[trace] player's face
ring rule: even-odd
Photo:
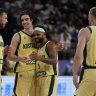
[[[93,15],[89,14],[88,17],[89,25],[96,25],[96,19]]]
[[[34,39],[36,43],[42,43],[44,41],[44,37],[45,33],[38,31],[34,31],[33,34],[33,39]]]
[[[32,21],[28,15],[22,15],[21,17],[21,21],[22,25],[24,28],[25,29],[30,29],[28,28],[32,27]]]
[[[0,28],[4,28],[6,25],[8,21],[7,22],[7,18],[8,18],[6,13],[4,12],[0,17]]]

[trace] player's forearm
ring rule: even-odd
[[[8,60],[9,60],[17,62],[20,61],[20,57],[13,54],[8,54],[8,58],[7,56]]]
[[[53,58],[54,59],[49,58],[51,59],[47,58],[42,58],[42,56],[39,60],[39,61],[52,65],[56,65],[57,63],[57,59]]]
[[[73,66],[73,77],[78,76],[79,69],[81,65],[81,57],[77,56],[74,57]]]

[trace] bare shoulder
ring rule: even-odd
[[[88,28],[86,27],[81,29],[80,30],[78,34],[78,37],[82,37],[80,36],[84,37],[89,38],[90,34],[90,32]]]
[[[17,42],[19,39],[19,34],[17,33],[15,33],[12,38],[13,41],[15,39]]]
[[[56,45],[53,41],[51,41],[47,43],[47,48],[49,49],[54,47],[55,49]]]
[[[15,33],[12,38],[11,43],[12,44],[19,43],[20,41],[19,42],[20,38],[19,40],[19,34],[17,33]]]
[[[50,46],[56,46],[56,44],[52,41],[50,41],[50,43],[49,41],[47,45]]]
[[[18,32],[17,34],[16,32],[13,36],[13,38],[18,38],[19,36]]]
[[[89,33],[89,31],[87,27],[86,27],[81,29],[80,28],[79,34],[84,34],[82,35],[87,34]]]

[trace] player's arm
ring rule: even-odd
[[[33,57],[36,61],[40,61],[45,63],[50,64],[56,65],[57,63],[57,51],[56,46],[53,42],[49,42],[46,46],[46,50],[49,57],[50,58],[45,58],[41,56],[39,56],[35,53],[30,54],[30,58],[32,59]]]
[[[57,53],[56,46],[53,42],[49,42],[46,46],[46,50],[49,57],[50,58],[47,58],[41,57],[40,60],[41,61],[45,63],[52,64],[56,65],[57,63]]]
[[[75,55],[74,57],[73,66],[73,82],[76,88],[78,88],[79,85],[77,81],[78,81],[78,72],[82,62],[83,51],[85,47],[85,45],[89,37],[87,37],[91,34],[89,34],[89,30],[86,28],[84,28],[80,30],[78,34],[78,42]]]
[[[20,58],[19,57],[15,55],[16,50],[19,43],[19,34],[17,33],[15,34],[14,34],[13,38],[12,38],[10,46],[9,46],[8,59],[14,61],[19,61]]]
[[[9,60],[17,62],[19,61],[26,62],[26,58],[27,60],[26,56],[24,59],[24,57],[20,57],[16,55],[15,54],[17,48],[20,41],[19,40],[19,34],[17,32],[15,35],[14,33],[13,39],[12,37],[11,43],[9,47],[8,58]]]

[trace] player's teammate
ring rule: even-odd
[[[96,96],[96,88],[95,90],[96,86],[96,7],[94,7],[90,9],[88,17],[89,23],[91,25],[85,28],[83,28],[79,31],[78,38],[78,42],[76,52],[74,57],[73,72],[73,82],[77,90],[76,91],[75,96]],[[81,65],[82,63],[82,69],[80,79],[80,85],[78,82],[78,74],[79,68]],[[83,59],[83,63],[82,61]]]
[[[16,75],[15,78],[14,93],[14,95],[12,96],[35,96],[35,62],[31,62],[28,57],[31,52],[34,51],[34,52],[36,51],[37,53],[37,49],[33,47],[35,47],[35,44],[32,38],[31,37],[33,33],[33,27],[32,23],[34,19],[34,17],[33,13],[29,10],[25,10],[21,12],[20,17],[21,23],[24,29],[15,34],[14,35],[11,42],[8,58],[9,59],[13,61],[16,61],[17,62],[15,66]],[[15,55],[16,49],[17,51],[17,55]]]
[[[1,34],[0,37],[0,96],[1,94],[1,73],[3,61],[4,52],[3,54],[4,50],[4,44]],[[8,21],[7,20],[7,13],[4,9],[0,8],[0,29],[4,28]],[[5,51],[7,47],[6,45],[5,49]]]
[[[39,27],[38,26],[34,28],[33,37],[35,41],[36,42],[38,47],[38,51],[36,52],[32,52],[32,55],[31,53],[30,58],[36,60],[36,85],[37,83],[36,88],[36,96],[56,96],[57,84],[58,84],[57,80],[58,76],[57,77],[58,73],[58,54],[57,56],[58,52],[57,54],[56,44],[54,44],[54,42],[48,40],[46,33],[47,32],[43,29],[45,28]]]

